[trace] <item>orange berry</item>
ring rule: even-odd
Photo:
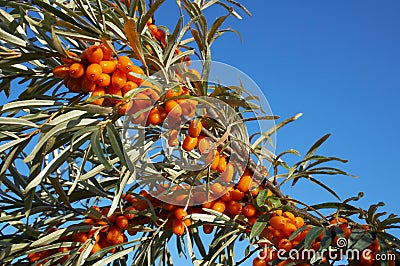
[[[96,87],[94,91],[91,93],[91,97],[99,96],[97,97],[100,97],[92,102],[90,103],[97,105],[102,105],[102,104],[104,100],[104,98],[99,98],[101,97],[105,95],[105,89],[102,87]]]
[[[254,258],[252,265],[255,266],[267,266],[267,263],[265,259],[260,258],[256,257],[257,258]]]
[[[219,151],[215,150],[214,158],[212,164],[211,162],[210,169],[212,170],[216,170],[219,164],[219,162],[220,156]]]
[[[69,68],[69,73],[70,77],[75,78],[79,78],[84,74],[85,70],[85,68],[83,64],[79,63],[73,63]]]
[[[226,203],[226,210],[228,214],[235,215],[239,215],[242,211],[242,206],[239,202],[233,201],[232,200],[227,202]]]
[[[220,199],[226,202],[232,200],[232,195],[230,191],[227,191]]]
[[[181,95],[181,89],[179,88],[180,89],[174,88],[170,88],[172,89],[168,89],[166,92],[166,97],[167,99]]]
[[[125,73],[121,71],[117,70],[113,73],[111,80],[111,83],[112,87],[116,88],[121,89],[123,88],[127,81],[127,78]]]
[[[92,248],[91,253],[92,254],[93,254],[102,249],[102,248],[99,243],[95,243]]]
[[[220,194],[224,193],[225,188],[219,183],[214,183],[210,186],[210,190],[214,193],[218,195],[222,195]]]
[[[127,212],[125,213],[124,214],[125,218],[129,220],[132,220],[135,216],[135,214],[133,213],[127,213],[133,211],[137,210],[135,208],[130,206],[131,207],[127,207],[124,212]]]
[[[182,236],[184,233],[184,223],[182,221],[175,218],[171,218],[173,219],[172,221],[172,225],[173,233],[179,236]]]
[[[242,212],[244,216],[249,217],[253,217],[256,213],[256,208],[252,205],[247,205],[243,208]]]
[[[53,72],[54,77],[59,78],[64,78],[68,76],[69,74],[69,66],[65,65],[61,65],[54,67]]]
[[[140,110],[150,107],[152,103],[151,99],[146,95],[142,93],[138,93],[134,96],[133,100],[133,103],[135,110]]]
[[[221,156],[220,156],[217,168],[217,171],[221,173],[224,171],[225,171],[225,170],[227,166],[226,157],[227,156],[223,155]]]
[[[32,253],[28,254],[27,258],[29,262],[33,263],[34,262],[35,262],[41,259],[41,252],[35,252],[37,253]]]
[[[111,61],[105,60],[107,61],[100,61],[99,64],[100,65],[102,69],[102,73],[106,73],[109,74],[113,73],[116,69],[117,63],[118,61],[115,60]]]
[[[123,87],[122,86],[122,90],[123,94],[125,94],[130,91],[138,87],[138,85],[132,81],[127,81]]]
[[[76,62],[76,61],[71,58],[68,58],[65,57],[61,58],[61,59],[64,64],[72,64]],[[79,56],[75,53],[71,51],[68,51],[66,52],[69,57],[73,57],[78,58]]]
[[[203,224],[203,232],[206,234],[211,234],[213,230],[214,226],[209,224]]]
[[[67,87],[71,92],[81,92],[81,90],[82,78],[71,78],[68,80]]]
[[[129,224],[128,219],[124,216],[118,216],[116,220],[116,223],[118,227],[122,230],[128,229],[127,228]]]
[[[148,27],[148,28],[151,32],[152,33],[156,31],[157,30],[157,26],[153,24],[149,24]]]
[[[244,172],[237,185],[237,188],[241,191],[245,193],[246,193],[250,190],[251,180],[252,182],[252,177],[249,171],[246,169]]]
[[[197,142],[197,138],[194,138],[189,135],[187,135],[183,142],[182,147],[184,150],[189,151],[193,150],[196,146]]]
[[[233,165],[234,164],[228,163],[225,170],[221,173],[221,177],[222,181],[227,182],[227,183],[231,182],[235,173],[235,169]]]
[[[303,226],[304,224],[305,223],[303,218],[301,217],[296,217],[293,222],[296,227],[299,228]]]
[[[269,224],[275,229],[279,230],[283,229],[286,223],[286,221],[285,217],[279,216],[274,216],[269,219]]]
[[[96,81],[96,84],[99,86],[105,87],[110,85],[111,81],[111,78],[109,74],[104,73],[100,74],[100,75]]]
[[[336,218],[335,218],[330,221],[330,224],[339,224],[339,226],[341,229],[346,228],[347,228],[347,223],[348,223],[347,219],[340,217]]]
[[[188,128],[188,134],[192,137],[198,137],[200,135],[202,127],[202,124],[200,120],[196,119],[194,120],[192,120]]]
[[[288,211],[284,211],[286,212],[283,212],[283,217],[285,217],[292,221],[292,223],[295,219],[295,215],[292,213]]]
[[[198,139],[197,148],[200,154],[204,153],[206,151],[210,148],[210,142],[208,138],[203,136],[199,136]]]
[[[292,235],[292,233],[296,231],[297,230],[296,226],[292,223],[287,221],[284,225],[283,229],[282,230],[286,237],[288,237]]]
[[[100,47],[103,53],[103,60],[108,60],[112,59],[112,49],[106,44],[102,43],[101,45],[100,43]]]
[[[145,74],[143,70],[143,69],[138,66],[133,65],[131,68],[130,72],[137,73],[135,74],[143,75]],[[130,74],[127,75],[128,80],[132,81],[138,84],[142,84],[143,80],[141,78],[134,76]]]
[[[86,53],[87,55],[87,60],[91,63],[98,63],[102,61],[103,57],[103,51],[101,47],[97,45],[93,45],[88,48]]]
[[[231,192],[232,196],[232,200],[237,201],[239,201],[243,199],[245,195],[243,192],[237,189],[233,189]]]
[[[156,106],[150,110],[149,117],[149,122],[153,125],[158,125],[162,123],[165,119],[167,115],[166,111],[165,110],[162,106]]]
[[[126,73],[127,73],[131,72],[134,65],[130,58],[127,56],[121,56],[118,58],[117,69],[118,69]]]
[[[81,86],[81,90],[86,93],[94,91],[96,87],[96,83],[88,79],[86,76],[82,76]]]
[[[222,201],[217,201],[217,203],[216,201],[212,207],[212,209],[221,213],[223,213],[224,212],[226,208],[226,204]]]
[[[291,241],[287,240],[289,239],[284,238],[279,241],[278,248],[283,250],[288,251],[292,249],[292,245]]]
[[[175,218],[182,221],[188,214],[183,208],[177,208],[176,210],[175,208],[174,214]]]
[[[188,227],[192,225],[192,223],[191,219],[185,219],[187,220],[183,220],[183,223]]]
[[[76,242],[84,243],[88,238],[87,233],[83,232],[77,232],[79,233],[75,233],[72,237],[72,239],[75,243]]]
[[[102,73],[102,69],[100,65],[96,63],[93,63],[89,65],[86,70],[86,76],[89,80],[94,81],[95,81],[99,78]]]
[[[180,117],[182,114],[182,110],[179,104],[174,100],[167,100],[165,104],[165,109],[169,116],[170,116],[173,118],[180,118]]]
[[[114,244],[122,244],[124,240],[123,238],[123,234],[121,230],[118,226],[111,226],[107,234],[107,238],[106,238],[109,243]]]

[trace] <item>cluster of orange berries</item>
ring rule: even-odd
[[[127,105],[123,105],[122,98],[125,94],[141,85],[144,80],[130,74],[132,72],[140,75],[144,75],[143,69],[135,65],[128,56],[119,56],[118,59],[113,57],[111,48],[105,44],[93,45],[84,50],[80,56],[73,52],[68,51],[69,58],[62,58],[63,65],[57,66],[52,70],[55,77],[64,79],[64,84],[71,92],[90,93],[92,97],[97,98],[91,104],[109,106],[119,106],[121,115],[125,113]],[[149,96],[158,99],[158,94],[152,90],[148,90]],[[117,97],[106,98],[102,98],[106,94]]]

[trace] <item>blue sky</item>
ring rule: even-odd
[[[304,114],[298,121],[282,129],[277,136],[277,152],[292,148],[299,150],[303,155],[312,144],[326,133],[333,133],[320,150],[320,154],[341,157],[350,161],[341,168],[359,177],[358,179],[342,176],[320,178],[335,189],[342,198],[353,196],[362,190],[366,194],[358,204],[365,209],[371,204],[383,201],[387,204],[384,211],[399,213],[398,189],[400,184],[397,168],[400,163],[398,152],[400,148],[399,136],[400,132],[398,102],[400,95],[400,18],[400,2],[394,0],[380,1],[362,0],[308,1],[282,0],[280,1],[247,1],[246,5],[253,14],[252,18],[244,16],[242,21],[231,19],[226,24],[240,31],[243,41],[233,35],[226,35],[214,44],[212,52],[214,60],[223,62],[238,68],[247,74],[262,88],[274,113],[286,118],[300,112]],[[301,182],[293,189],[285,192],[309,203],[316,203],[335,200],[331,195],[308,182]],[[169,24],[174,16],[169,7],[165,6],[157,17],[157,24]],[[209,11],[210,18],[222,15],[219,11]],[[297,161],[295,157],[288,157],[289,161]]]

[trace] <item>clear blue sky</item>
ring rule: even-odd
[[[400,131],[398,102],[400,92],[400,2],[395,0],[377,1],[370,0],[308,1],[282,0],[280,1],[242,1],[254,16],[249,17],[244,14],[241,21],[233,18],[224,24],[241,32],[242,42],[233,34],[228,34],[215,42],[212,50],[213,60],[224,62],[238,68],[247,74],[262,88],[274,113],[284,119],[302,111],[304,115],[298,121],[280,130],[276,140],[278,153],[290,148],[295,148],[304,155],[308,148],[319,138],[328,132],[333,134],[320,149],[320,154],[341,157],[350,161],[342,167],[347,171],[360,177],[356,179],[340,176],[323,178],[344,198],[355,195],[360,191],[367,193],[359,205],[366,208],[371,203],[382,201],[387,203],[386,211],[399,213],[399,202],[396,192],[400,186],[400,177],[396,170],[400,162],[398,154],[400,147]],[[315,203],[325,200],[335,199],[307,181],[295,188],[295,194],[306,202]],[[164,24],[172,27],[178,14],[173,1],[167,1],[156,16],[156,24]],[[219,8],[208,12],[208,18],[215,18],[223,14]]]
[[[303,118],[279,131],[277,145],[278,152],[291,148],[297,149],[304,155],[308,148],[319,138],[328,132],[333,134],[320,150],[320,154],[342,157],[350,161],[342,167],[347,171],[360,177],[356,179],[340,176],[322,178],[336,190],[342,198],[353,196],[362,190],[366,195],[358,204],[365,209],[370,204],[382,201],[386,202],[385,211],[400,213],[398,191],[400,184],[400,177],[397,171],[400,161],[399,153],[400,147],[400,131],[398,102],[400,98],[400,2],[395,0],[377,1],[368,0],[306,1],[289,0],[269,1],[243,1],[252,13],[252,17],[243,16],[243,21],[233,19],[225,23],[242,32],[242,43],[233,35],[227,35],[216,42],[213,48],[213,59],[235,66],[252,77],[263,90],[275,114],[285,118],[300,112],[304,113]],[[309,182],[301,182],[291,194],[309,203],[315,203],[336,199]],[[157,24],[169,24],[174,16],[169,7],[165,6],[159,14]],[[223,14],[210,11],[210,17],[216,17]],[[166,4],[173,6],[173,0]]]

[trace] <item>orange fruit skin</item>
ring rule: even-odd
[[[105,73],[110,74],[114,72],[116,70],[117,62],[116,60],[112,61],[106,60],[104,61],[100,61],[99,64],[100,65],[102,69],[102,73]]]
[[[56,66],[53,70],[53,73],[54,77],[59,78],[64,78],[68,76],[69,74],[69,66],[65,65],[58,65],[60,66]]]
[[[81,90],[82,78],[70,78],[67,84],[67,88],[72,92],[81,92]]]
[[[226,202],[232,200],[232,195],[230,191],[227,191],[220,199]]]
[[[293,232],[297,230],[296,226],[292,223],[287,221],[282,230],[286,237],[290,237],[290,236]]]
[[[222,155],[223,156],[220,156],[217,168],[217,170],[220,174],[221,173],[224,171],[225,171],[226,167],[227,167],[226,156]]]
[[[102,69],[100,65],[96,63],[93,63],[89,65],[86,70],[86,76],[89,80],[94,81],[95,81],[99,78],[102,73]]]
[[[74,234],[72,238],[74,242],[78,242],[83,243],[88,239],[87,233],[83,232],[77,232],[79,233]]]
[[[285,239],[282,239],[279,241],[278,248],[283,250],[288,251],[292,249],[292,244],[288,239],[284,238]]]
[[[109,74],[103,73],[101,74],[100,75],[96,81],[96,85],[104,87],[109,86],[111,82],[111,78]]]
[[[108,60],[112,59],[112,52],[111,48],[107,45],[103,43],[99,45],[101,46],[100,47],[103,53],[103,59],[101,60]]]
[[[87,55],[87,60],[91,63],[98,63],[102,61],[103,59],[103,51],[101,47],[97,45],[93,45],[88,48],[86,53]]]
[[[61,59],[64,64],[71,64],[75,63],[75,60],[71,59],[73,58],[68,58],[65,57],[61,58]],[[79,56],[75,53],[71,51],[67,51],[68,56],[73,57],[74,57],[78,58]]]
[[[130,58],[127,56],[119,56],[117,65],[117,69],[122,71],[126,73],[127,73],[131,72],[134,65]]]
[[[200,120],[194,119],[196,120],[192,120],[188,128],[188,133],[191,137],[195,138],[199,136],[201,132],[202,128],[202,124]]]
[[[175,218],[173,218],[172,223],[172,227],[173,233],[177,235],[178,236],[182,236],[184,233],[184,223],[182,221]]]
[[[96,83],[90,80],[85,76],[82,77],[81,87],[82,91],[86,93],[91,92],[93,92],[94,91],[96,87]]]
[[[243,192],[237,189],[233,189],[231,192],[232,198],[232,200],[237,201],[239,201],[243,199],[245,195]]]
[[[219,183],[214,183],[210,186],[210,190],[214,193],[218,195],[219,195],[224,192],[224,187]]]
[[[215,202],[211,209],[212,209],[221,213],[223,213],[224,212],[226,208],[226,204],[222,201],[219,201]]]
[[[243,192],[246,193],[250,190],[251,180],[252,182],[252,177],[248,171],[247,169],[246,169],[243,174],[241,178],[240,178],[238,183],[237,186],[238,189]]]
[[[253,217],[256,213],[256,208],[252,205],[247,205],[243,208],[242,213],[243,215],[247,217]]]
[[[253,261],[252,265],[255,266],[267,266],[267,261],[266,263],[265,259],[257,258],[256,257]]]
[[[169,116],[171,116],[171,118],[180,118],[180,117],[182,114],[182,110],[179,104],[174,100],[167,100],[165,104],[165,109]]]
[[[79,63],[74,63],[70,65],[69,69],[69,73],[70,77],[75,78],[80,78],[85,72],[85,68],[83,64]]]
[[[121,89],[126,84],[127,80],[126,74],[124,72],[117,70],[113,73],[113,74],[111,78],[111,86],[115,88]]]
[[[165,110],[162,106],[158,106],[156,107],[152,108],[149,114],[149,120],[152,125],[158,125],[162,123],[165,119],[167,115],[167,114]]]
[[[175,218],[181,221],[189,214],[182,208],[177,208],[174,212],[174,214]]]
[[[232,181],[235,171],[233,164],[229,163],[228,163],[225,170],[221,173],[221,177],[222,181],[226,182],[228,183]]]
[[[145,74],[143,70],[143,69],[138,66],[133,65],[130,71],[131,72],[138,74],[143,75]],[[133,75],[128,74],[127,76],[128,80],[132,81],[138,84],[140,84],[144,81],[141,78],[133,76]]]
[[[206,234],[211,234],[213,230],[214,226],[213,225],[205,224],[203,226],[203,232]]]
[[[269,223],[273,228],[279,230],[283,229],[286,223],[286,221],[285,217],[279,216],[275,216],[270,218]]]
[[[216,150],[215,153],[214,158],[210,166],[211,171],[212,170],[216,170],[219,164],[220,156],[219,151]]]
[[[123,87],[122,86],[122,90],[123,94],[125,94],[130,91],[138,87],[139,86],[135,83],[131,81],[127,81]]]
[[[123,243],[123,234],[121,230],[118,226],[111,226],[108,232],[107,237],[107,242],[108,242],[112,244],[119,244]]]
[[[118,216],[116,220],[116,223],[118,227],[122,230],[123,230],[127,229],[129,224],[128,219],[124,216]]]
[[[93,254],[102,249],[102,248],[99,243],[95,243],[92,248],[91,253],[92,254]]]
[[[102,87],[97,86],[93,92],[92,91],[91,96],[104,96],[105,92],[105,89]],[[94,101],[90,103],[97,105],[102,105],[102,104],[104,100],[104,98],[99,98]]]
[[[301,217],[296,217],[293,223],[294,223],[294,225],[298,228],[302,227],[305,223],[303,218]]]
[[[210,148],[210,142],[208,138],[203,136],[199,136],[198,139],[197,148],[200,154],[204,153],[206,151]]]
[[[228,214],[235,215],[239,215],[242,211],[242,206],[239,202],[233,201],[232,200],[227,202],[226,203],[226,210]]]
[[[193,150],[196,146],[197,142],[197,136],[196,138],[190,137],[192,136],[187,135],[183,142],[182,147],[184,150],[189,151]]]

